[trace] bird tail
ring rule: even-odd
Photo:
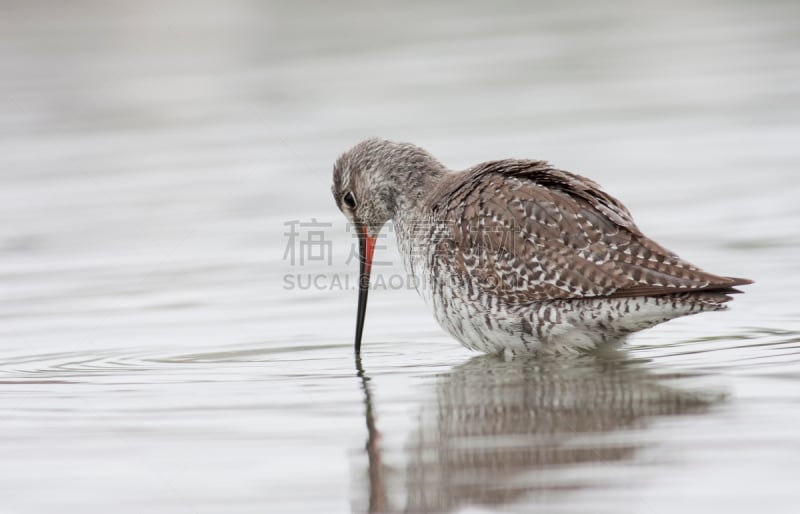
[[[723,277],[726,279],[727,283],[718,287],[713,287],[713,286],[698,292],[698,293],[712,293],[725,295],[734,294],[741,294],[743,291],[733,286],[737,286],[748,285],[754,283],[754,281],[749,279],[733,277]],[[730,301],[729,297],[726,301]]]

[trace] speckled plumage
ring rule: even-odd
[[[417,280],[419,292],[431,306],[440,325],[468,348],[486,352],[541,352],[570,353],[620,341],[625,335],[676,317],[711,310],[722,310],[735,285],[748,284],[749,280],[718,276],[702,271],[643,235],[626,208],[589,179],[556,169],[543,161],[508,159],[483,163],[463,172],[451,172],[423,150],[413,145],[373,139],[360,143],[340,157],[334,168],[334,195],[340,208],[353,221],[364,226],[373,238],[387,221],[392,219],[408,273]],[[349,192],[356,198],[354,209],[344,205],[341,198]]]

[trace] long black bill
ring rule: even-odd
[[[355,354],[360,355],[361,342],[366,311],[369,288],[372,261],[376,239],[368,235],[366,226],[358,227],[360,265],[359,278],[359,290],[355,339]]]

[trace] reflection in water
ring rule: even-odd
[[[469,504],[496,505],[511,503],[529,494],[563,492],[592,485],[584,474],[571,476],[569,471],[586,470],[586,465],[609,463],[632,459],[635,451],[645,443],[634,432],[613,439],[607,436],[614,431],[646,428],[649,417],[705,412],[720,396],[676,389],[665,385],[666,380],[649,372],[639,363],[621,358],[589,356],[571,360],[525,358],[506,361],[494,356],[479,356],[455,368],[438,381],[434,400],[422,405],[418,426],[406,447],[405,506],[388,505],[387,498],[399,498],[396,491],[387,492],[386,464],[382,462],[368,379],[359,365],[365,396],[368,433],[367,450],[369,461],[369,511],[404,510],[412,512],[449,511]]]
[[[361,380],[362,389],[364,394],[365,414],[368,437],[365,447],[368,457],[368,467],[369,497],[368,512],[382,512],[387,511],[387,500],[384,467],[380,452],[379,441],[380,434],[376,427],[371,390],[369,384],[370,379],[365,373],[363,369],[360,355],[355,355],[357,375]]]

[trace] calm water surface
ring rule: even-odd
[[[800,34],[797,2],[569,3],[445,3],[139,2],[26,2],[4,1],[0,33],[0,512],[160,513],[409,511],[646,513],[703,512],[797,512],[800,508],[800,258]],[[379,253],[360,367],[352,359],[356,263],[350,256],[354,241],[329,195],[331,165],[337,154],[361,139],[374,135],[417,142],[454,168],[505,156],[547,158],[560,167],[588,175],[626,203],[645,232],[690,260],[715,272],[756,279],[726,312],[681,319],[636,335],[620,354],[572,359],[501,359],[471,354],[442,332],[403,278],[391,233]]]

